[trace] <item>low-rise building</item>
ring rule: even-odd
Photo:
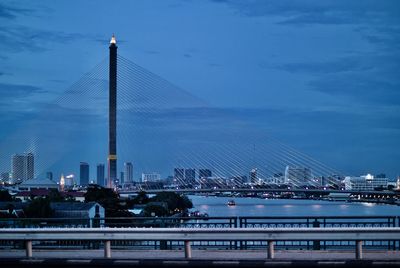
[[[370,174],[368,174],[363,176],[357,177],[346,176],[344,180],[345,188],[347,190],[368,191],[372,191],[378,188],[387,188],[388,184],[388,178],[381,178],[375,177]]]
[[[54,181],[46,178],[38,179],[40,178],[37,178],[33,179],[27,180],[19,184],[16,188],[20,191],[26,191],[37,190],[35,189],[41,190],[58,189],[59,187],[59,185]]]
[[[50,206],[54,211],[54,218],[74,218],[83,220],[84,223],[88,223],[91,227],[98,227],[104,225],[105,209],[101,205],[96,202],[90,202],[86,203],[78,202],[51,202]],[[100,219],[97,221],[96,223],[96,219]]]
[[[142,182],[158,182],[162,179],[161,178],[160,174],[156,173],[142,173]]]

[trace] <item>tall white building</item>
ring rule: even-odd
[[[18,183],[29,179],[33,179],[34,177],[34,157],[33,153],[26,153],[22,154],[14,154],[12,157],[11,162],[12,178],[14,183]]]
[[[368,174],[363,176],[357,177],[346,176],[344,180],[346,190],[353,190],[368,191],[372,191],[376,189],[374,188],[378,188],[382,187],[386,188],[388,184],[388,178],[377,178],[370,174]]]
[[[133,166],[131,162],[126,162],[124,163],[125,171],[125,175],[124,173],[125,179],[124,183],[125,182],[128,183],[132,183],[133,181]]]

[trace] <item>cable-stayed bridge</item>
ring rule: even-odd
[[[282,142],[262,126],[250,122],[236,110],[216,107],[122,56],[118,55],[117,125],[118,177],[124,170],[124,162],[133,162],[134,169],[132,181],[124,179],[129,191],[132,182],[139,182],[142,174],[160,174],[160,179],[169,178],[163,186],[159,186],[158,190],[163,190],[165,185],[172,189],[235,189],[271,184],[279,185],[286,184],[295,188],[307,186],[315,188],[333,185],[337,187],[343,177],[343,173],[301,152]],[[90,180],[96,182],[96,171],[93,167],[100,163],[106,164],[107,149],[108,107],[108,57],[98,64],[51,102],[45,103],[33,113],[29,121],[13,132],[0,143],[0,149],[6,155],[11,155],[17,152],[33,152],[35,156],[35,175],[41,177],[48,171],[53,171],[57,177],[61,174],[73,173],[78,177],[79,161],[88,162],[92,166]],[[154,189],[158,184],[153,181],[144,180],[132,189]],[[0,167],[6,171],[9,161],[3,161]]]

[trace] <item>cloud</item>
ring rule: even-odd
[[[15,19],[17,16],[18,15],[22,14],[23,15],[29,14],[33,12],[34,11],[30,9],[13,7],[8,5],[4,5],[3,3],[0,3],[0,18],[7,19]]]
[[[293,134],[300,132],[306,132],[311,129],[325,131],[334,128],[336,129],[341,128],[350,130],[354,128],[356,122],[358,127],[367,128],[373,126],[381,128],[395,128],[400,130],[400,115],[394,115],[390,113],[379,113],[375,112],[360,114],[353,111],[336,109],[330,110],[304,110],[281,108],[283,109],[255,108],[244,108],[230,107],[226,108],[208,107],[194,107],[192,108],[154,109],[147,111],[127,110],[119,113],[120,119],[125,123],[139,124],[142,127],[162,127],[173,130],[180,129],[189,129],[197,131],[200,129],[206,129],[210,131],[238,131],[242,132],[246,130],[257,129],[257,128],[268,129],[274,132],[283,133],[289,131]]]
[[[22,26],[2,26],[0,29],[0,38],[2,41],[0,44],[0,48],[4,51],[19,52],[27,50],[29,51],[40,52],[48,50],[50,46],[47,44],[56,43],[65,44],[74,41],[78,39],[86,38],[88,36],[83,34],[73,33],[69,33],[53,31],[42,30],[36,29],[30,27]]]
[[[21,25],[16,23],[15,18],[19,15],[33,16],[36,10],[24,8],[7,6],[3,4],[0,4],[0,19],[4,19],[5,23],[0,24],[0,39],[2,40],[0,43],[0,51],[19,52],[25,51],[42,52],[48,50],[51,46],[51,44],[56,43],[65,44],[80,39],[86,39],[93,40],[99,37],[90,34],[70,33],[59,31],[53,31],[33,28],[29,25]],[[0,58],[6,59],[5,55],[0,55]],[[42,9],[46,9],[43,6]],[[46,12],[50,12],[47,9]]]
[[[231,0],[213,0],[213,2],[226,4],[237,10],[241,14],[247,16],[274,16],[282,18],[278,23],[283,24],[303,25],[306,24],[357,24],[365,22],[370,22],[372,19],[376,23],[398,22],[400,17],[400,4],[397,0],[379,1],[368,0],[360,1],[332,0],[321,1],[315,0],[285,0],[275,1],[253,0],[249,1]]]
[[[161,52],[154,50],[148,50],[144,51],[146,54],[155,55],[161,54],[159,53]]]
[[[223,64],[215,63],[209,63],[208,66],[213,67],[221,67],[222,65]]]
[[[398,106],[400,98],[400,90],[399,92],[400,85],[399,81],[385,81],[378,78],[370,77],[368,75],[349,74],[345,75],[334,75],[309,82],[310,89],[328,94],[334,96],[343,96],[351,98],[352,102],[359,103],[366,103],[378,105],[391,105]]]
[[[349,56],[325,61],[315,62],[299,62],[283,64],[275,67],[278,69],[302,76],[307,81],[305,85],[307,89],[324,93],[339,98],[343,97],[347,99],[352,103],[365,104],[386,105],[391,106],[400,104],[400,79],[398,75],[398,71],[400,67],[400,54],[394,51],[388,51],[383,50],[376,53],[354,53]]]
[[[44,93],[48,92],[39,87],[34,86],[30,85],[24,85],[14,84],[0,83],[0,89],[1,101],[4,102],[8,101],[12,99],[25,98],[37,93]]]
[[[369,63],[363,62],[362,58],[358,57],[348,57],[344,58],[340,58],[334,61],[318,62],[303,62],[282,64],[276,68],[287,71],[293,73],[302,73],[323,74],[327,74],[353,71],[362,72],[367,71],[372,69],[375,67]]]

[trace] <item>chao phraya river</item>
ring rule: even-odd
[[[233,198],[229,197],[201,196],[191,195],[188,197],[192,200],[194,207],[192,211],[198,210],[201,213],[207,213],[210,217],[217,216],[223,217],[244,216],[400,216],[400,206],[384,204],[366,203],[335,201],[292,199],[267,199],[243,197],[237,197]],[[235,200],[236,206],[227,206],[229,200]]]

